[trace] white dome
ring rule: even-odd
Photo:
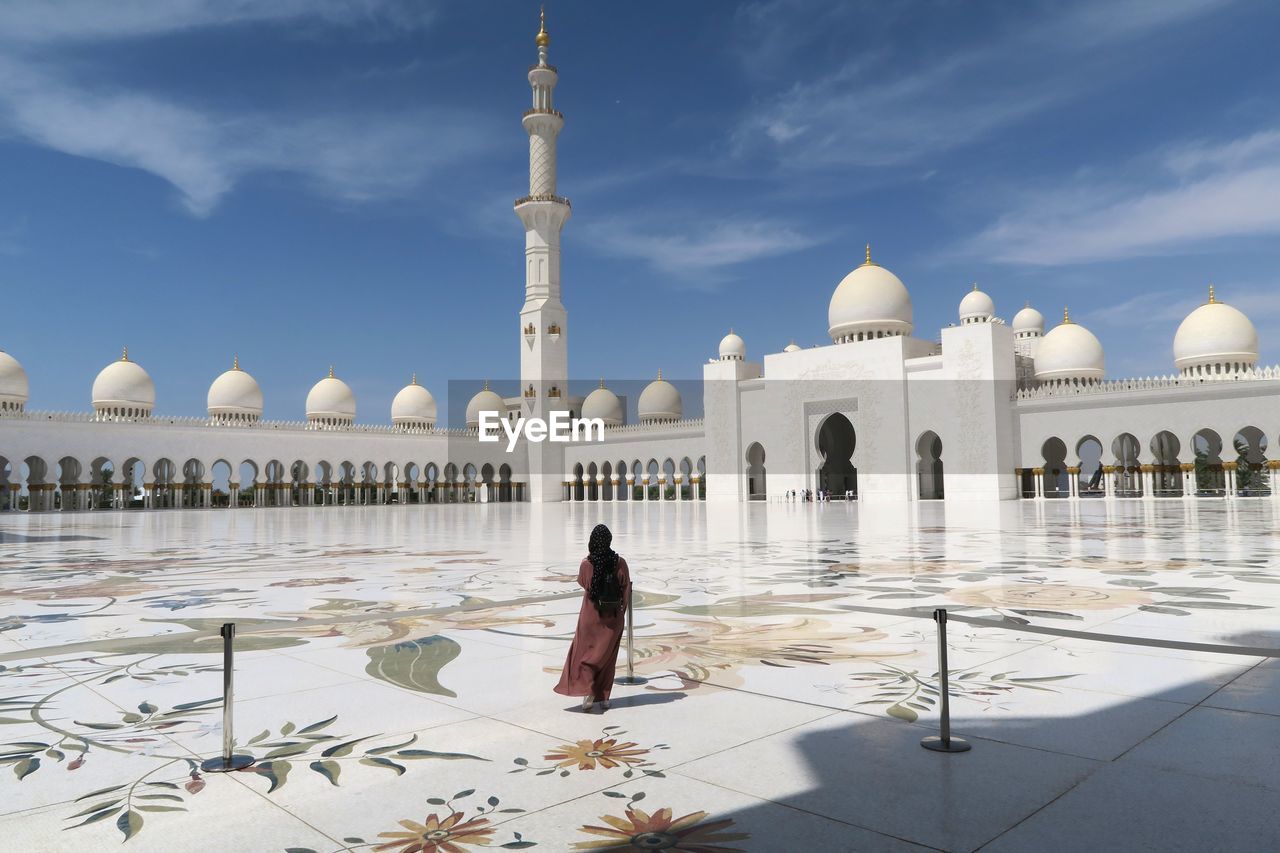
[[[127,349],[121,359],[106,366],[96,377],[92,387],[92,400],[95,411],[108,411],[113,414],[127,414],[109,410],[135,410],[136,415],[150,415],[155,403],[155,386],[149,375],[138,363],[127,360]]]
[[[7,409],[23,408],[28,399],[29,393],[29,381],[24,369],[17,359],[5,352],[0,351],[0,405]]]
[[[1039,311],[1031,307],[1028,303],[1024,308],[1017,312],[1013,319],[1012,328],[1015,333],[1027,333],[1032,332],[1042,335],[1044,326],[1044,318]]]
[[[353,421],[356,413],[356,401],[353,393],[347,384],[334,376],[331,368],[328,376],[315,384],[309,392],[306,401],[306,415],[309,420]]]
[[[1064,310],[1064,321],[1046,334],[1041,341],[1034,362],[1036,380],[1040,381],[1079,380],[1093,381],[1100,380],[1104,374],[1104,355],[1102,346],[1096,337],[1084,327],[1071,322]]]
[[[962,323],[969,322],[982,322],[991,320],[994,316],[995,310],[993,301],[989,295],[982,291],[974,284],[972,290],[964,296],[959,307],[959,317]]]
[[[744,360],[746,356],[746,349],[744,340],[731,330],[720,342],[718,351],[720,360]]]
[[[1195,309],[1182,321],[1175,334],[1173,346],[1176,367],[1183,372],[1200,365],[1242,365],[1251,367],[1257,362],[1259,353],[1258,338],[1255,327],[1245,314],[1232,306],[1216,301],[1211,286],[1209,301]]]
[[[260,386],[252,376],[239,368],[237,359],[233,364],[233,368],[219,375],[211,385],[207,397],[207,406],[209,415],[214,418],[258,420],[262,415],[264,400]]]
[[[800,351],[801,347],[797,345],[794,341],[791,341],[784,349],[783,351],[788,353],[793,352]]]
[[[860,334],[868,338],[887,335],[907,335],[913,330],[913,310],[910,296],[903,282],[893,273],[871,261],[869,246],[866,262],[845,276],[832,295],[829,306],[829,333],[834,341],[858,340]]]
[[[409,426],[433,426],[437,418],[437,405],[433,396],[425,387],[417,384],[415,374],[410,383],[398,392],[391,405],[391,417],[393,424]]]
[[[500,417],[505,415],[506,407],[501,397],[489,389],[486,382],[484,389],[475,395],[468,404],[466,410],[466,427],[479,427],[480,412],[490,411],[498,413]]]
[[[637,406],[638,416],[641,421],[660,420],[679,420],[682,416],[682,401],[679,391],[670,383],[662,379],[660,371],[658,378],[646,386],[640,395]]]
[[[621,401],[615,393],[605,387],[602,379],[600,387],[592,391],[584,400],[581,411],[581,416],[586,419],[599,418],[608,426],[614,426],[621,425],[624,419],[624,410]]]

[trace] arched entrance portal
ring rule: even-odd
[[[819,428],[817,436],[817,447],[823,461],[817,472],[817,485],[819,489],[827,490],[836,495],[857,497],[857,471],[851,460],[856,444],[856,436],[853,426],[847,417],[840,413],[835,413],[826,418]]]
[[[748,447],[746,455],[747,469],[747,492],[749,500],[764,500],[767,494],[766,485],[765,452],[761,444],[757,443],[753,443]]]
[[[942,442],[934,431],[926,431],[917,442],[916,448],[918,460],[916,465],[919,494],[920,500],[940,500],[944,498],[944,487],[942,455]]]

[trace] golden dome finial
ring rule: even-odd
[[[416,378],[416,372],[413,372],[411,376],[411,385],[416,385],[418,384]]]
[[[599,384],[599,388],[601,389],[605,389],[605,381],[603,377],[600,377]]]
[[[233,354],[233,370],[239,370],[238,358],[238,354]]]
[[[535,40],[538,47],[543,48],[549,46],[550,38],[545,26],[545,6],[542,6],[540,13],[540,28]]]
[[[865,259],[864,265],[870,265],[873,263],[871,253],[871,248],[869,242],[866,244]]]
[[[124,346],[123,349],[121,361],[128,362],[128,351],[127,346]]]
[[[657,372],[657,379],[660,380],[662,379],[662,370],[660,367]]]
[[[972,286],[972,290],[975,292],[979,291],[978,290],[978,285],[975,281]]]
[[[1215,289],[1213,284],[1209,284],[1208,293],[1208,304],[1216,304]]]
[[[1027,300],[1025,300],[1024,308],[1030,308],[1030,302],[1028,298]]]
[[[483,389],[484,391],[488,391],[490,390],[489,381],[487,378],[485,381],[484,379]]]
[[[1063,317],[1063,324],[1069,324],[1073,321],[1070,320],[1068,308],[1064,306]]]
[[[329,367],[328,374],[328,378],[335,378],[334,375],[334,368],[332,364]]]

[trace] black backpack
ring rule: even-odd
[[[623,605],[624,593],[619,573],[616,569],[602,579],[593,601],[600,616],[613,616],[621,612]]]

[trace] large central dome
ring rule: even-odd
[[[835,290],[829,305],[829,334],[834,342],[843,343],[883,337],[909,335],[913,328],[913,309],[910,296],[903,282],[889,270],[872,262],[868,245],[865,263],[846,275]]]

